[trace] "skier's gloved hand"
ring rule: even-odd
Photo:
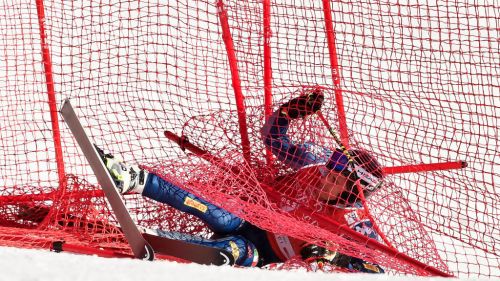
[[[332,261],[332,263],[338,266],[345,268],[353,272],[376,273],[383,273],[385,272],[383,268],[376,264],[371,263],[363,260],[359,258],[349,256],[344,254],[338,253]]]
[[[337,252],[329,250],[323,247],[318,246],[313,244],[310,244],[305,246],[301,248],[300,254],[303,260],[307,262],[314,262],[312,261],[321,262],[326,262],[330,263],[333,261],[337,254]]]
[[[296,98],[292,99],[286,103],[280,106],[280,115],[285,116],[291,119],[301,118],[315,113],[320,110],[324,100],[324,95],[322,89],[317,88],[307,92]]]
[[[344,268],[352,272],[377,273],[384,273],[384,269],[378,265],[364,261],[364,260],[346,255],[339,252],[331,251],[322,247],[313,244],[309,244],[301,249],[301,253],[302,259],[310,264],[315,264],[315,267],[320,270],[327,267],[337,267]]]

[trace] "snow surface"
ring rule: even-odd
[[[26,280],[35,281],[39,280],[64,281],[70,280],[75,281],[85,280],[128,281],[172,280],[179,281],[185,280],[194,281],[222,281],[227,280],[236,281],[253,280],[251,281],[268,280],[305,281],[312,280],[316,281],[327,280],[346,281],[369,280],[411,281],[450,280],[446,278],[428,278],[408,276],[399,276],[364,274],[329,274],[317,272],[293,271],[272,271],[255,268],[235,268],[227,266],[209,266],[194,264],[183,264],[165,261],[155,261],[151,262],[124,258],[105,258],[65,253],[57,253],[46,250],[40,250],[0,247],[0,280]]]

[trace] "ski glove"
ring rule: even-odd
[[[320,110],[324,100],[324,95],[322,89],[315,89],[296,98],[292,99],[286,103],[280,106],[280,115],[285,116],[291,119],[301,118],[315,113]]]
[[[377,273],[384,273],[384,269],[376,264],[370,263],[358,258],[352,257],[338,252],[334,252],[324,248],[316,245],[311,244],[302,248],[300,253],[304,261],[311,263],[316,262],[319,269],[320,269],[327,265],[344,268],[352,272]]]
[[[319,261],[331,263],[336,256],[338,252],[331,251],[323,247],[318,246],[313,244],[310,244],[305,246],[301,248],[300,254],[303,260],[306,261]]]

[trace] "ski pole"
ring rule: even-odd
[[[323,115],[321,111],[317,111],[316,114],[327,128],[329,132],[333,137],[335,141],[339,146],[343,153],[347,156],[348,160],[350,163],[354,163],[354,159],[353,158],[350,154],[347,147],[342,142],[339,136],[336,132],[330,125],[329,123]]]

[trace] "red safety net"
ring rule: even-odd
[[[18,247],[53,247],[53,243],[64,240],[69,250],[113,256],[130,255],[130,250],[94,176],[68,128],[57,113],[64,99],[70,98],[92,140],[108,152],[122,156],[127,163],[139,163],[151,171],[269,231],[284,234],[375,262],[394,273],[500,277],[499,236],[498,171],[499,121],[499,39],[500,6],[494,1],[455,0],[405,3],[398,1],[201,1],[81,1],[0,1],[0,189],[0,244]],[[368,150],[385,169],[385,186],[362,202],[384,238],[377,242],[356,234],[325,211],[325,203],[303,204],[290,213],[279,207],[281,200],[298,203],[296,196],[305,186],[291,181],[279,189],[275,189],[292,171],[275,158],[263,143],[260,131],[267,117],[283,103],[314,87],[321,87],[326,95],[321,113],[291,122],[288,134],[297,144],[308,141],[334,149],[343,145]],[[209,237],[210,231],[196,218],[137,195],[125,195],[126,203],[139,226],[186,232]],[[306,265],[292,259],[285,268]],[[329,133],[326,123],[338,134],[338,140]]]

